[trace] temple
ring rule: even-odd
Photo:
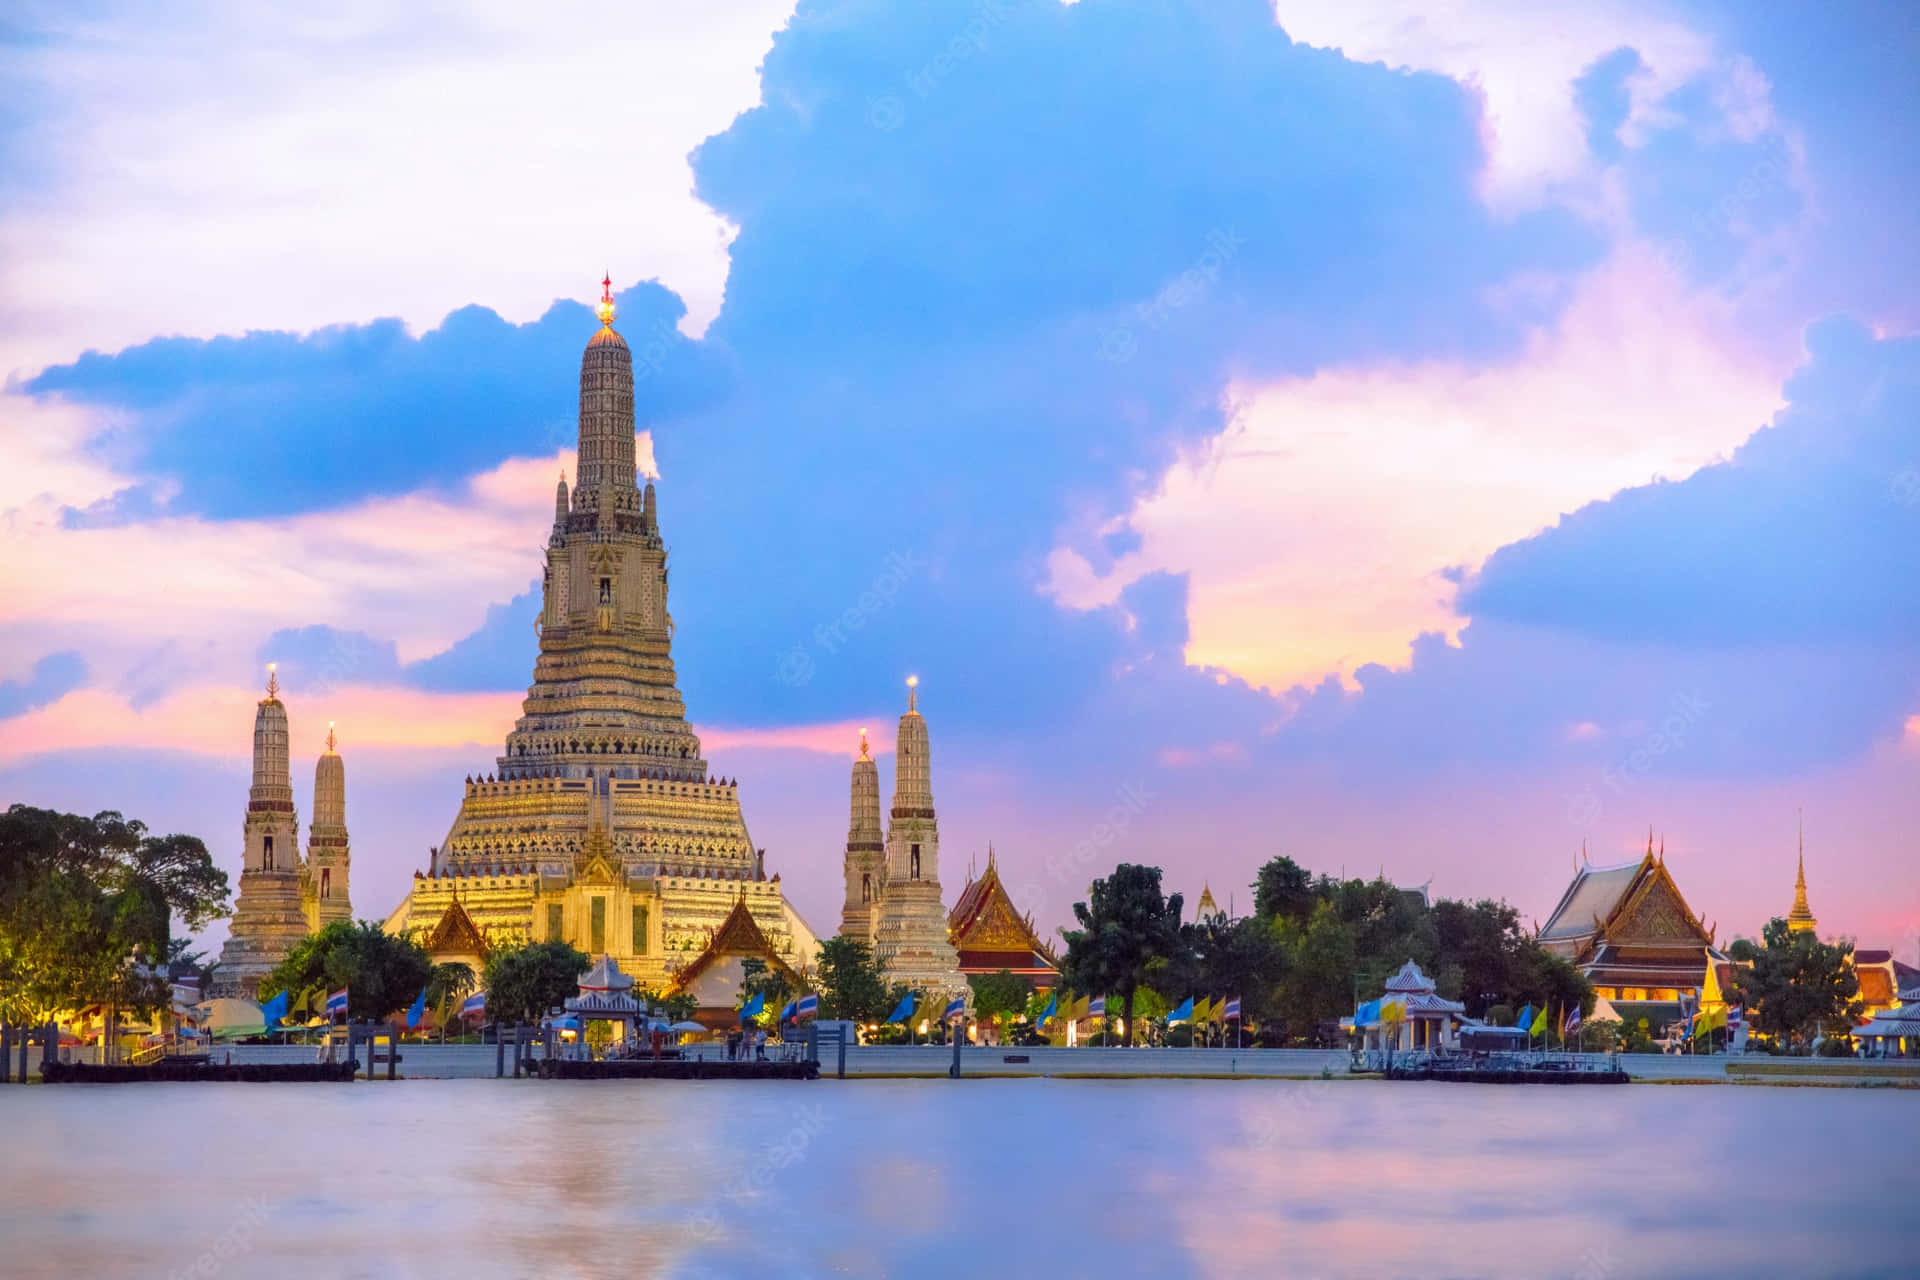
[[[705,948],[742,903],[766,943],[770,958],[799,970],[811,964],[818,943],[785,898],[777,875],[769,879],[742,816],[737,781],[712,775],[677,688],[668,602],[668,558],[653,484],[637,474],[633,370],[630,349],[615,328],[610,281],[603,280],[599,330],[587,341],[580,369],[577,474],[571,492],[562,476],[545,554],[537,655],[531,686],[493,772],[468,779],[450,831],[386,922],[388,931],[421,939],[438,960],[473,951],[468,927],[486,948],[559,939],[592,956],[608,956],[645,987],[663,988]]]
[[[938,876],[939,832],[931,785],[930,741],[926,723],[917,709],[917,680],[909,677],[909,706],[900,719],[896,741],[894,797],[882,850],[871,847],[878,828],[878,777],[863,740],[861,759],[855,763],[852,782],[852,809],[846,863],[846,899],[842,914],[842,930],[869,943],[886,977],[922,992],[971,997],[971,989],[959,968],[959,958],[951,939]]]
[[[243,831],[243,865],[229,935],[214,971],[211,994],[253,997],[259,980],[285,959],[295,945],[328,922],[352,919],[348,883],[350,860],[346,825],[344,766],[330,725],[326,750],[315,767],[314,820],[309,836],[309,857],[302,859],[290,771],[290,729],[275,670],[270,664],[266,697],[257,704],[253,738],[253,773]]]
[[[1038,991],[1051,989],[1058,980],[1058,959],[1039,937],[1030,916],[1023,916],[1015,906],[1000,877],[993,848],[990,844],[985,872],[965,886],[947,920],[949,936],[958,956],[958,971],[965,976],[1006,972],[1028,979]]]
[[[1716,948],[1714,931],[1691,911],[1665,866],[1663,852],[1656,855],[1650,835],[1647,853],[1635,862],[1600,869],[1583,864],[1537,937],[1545,949],[1570,961],[1594,985],[1595,993],[1626,1017],[1646,1017],[1655,1026],[1678,1016],[1681,997],[1698,1002],[1708,981],[1708,968],[1730,963]]]
[[[738,901],[701,953],[677,971],[670,994],[690,993],[697,1002],[694,1019],[714,1029],[727,1029],[739,1025],[739,1013],[750,961],[759,961],[771,975],[780,978],[796,993],[803,987],[799,976],[777,953],[773,942],[762,932],[744,899]]]

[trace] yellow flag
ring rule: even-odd
[[[1070,1008],[1070,1017],[1075,1020],[1080,1020],[1088,1017],[1090,1005],[1090,997],[1082,995]]]
[[[1547,1006],[1544,1001],[1529,1030],[1530,1035],[1536,1036],[1545,1034],[1548,1026]]]

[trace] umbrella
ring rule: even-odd
[[[695,1021],[687,1020],[671,1024],[670,1030],[687,1034],[706,1034],[710,1029]]]
[[[204,1012],[205,1031],[217,1038],[236,1038],[264,1033],[266,1027],[260,1006],[250,1001],[231,998],[220,998],[206,1002],[197,1009]]]

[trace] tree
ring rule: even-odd
[[[497,1022],[535,1022],[578,992],[579,977],[591,966],[589,958],[562,941],[550,940],[497,951],[487,961],[483,975],[489,1015]]]
[[[163,964],[171,952],[174,916],[193,929],[226,912],[227,882],[197,838],[182,835],[150,836],[144,824],[109,810],[90,818],[16,804],[0,815],[0,1017],[35,1021],[59,1008],[100,1001],[146,1011],[166,1004],[165,973],[134,966]]]
[[[786,1002],[797,994],[792,984],[758,957],[748,957],[742,960],[741,990],[737,1008],[742,1008],[756,996],[761,998],[762,1008],[752,1021],[759,1025],[766,1025],[776,1018]]]
[[[1266,918],[1280,917],[1302,921],[1312,910],[1316,900],[1311,873],[1285,855],[1274,858],[1261,867],[1253,884],[1255,915]]]
[[[427,985],[433,967],[425,949],[409,938],[393,936],[371,921],[334,921],[296,944],[286,959],[259,982],[258,993],[263,1000],[283,990],[298,995],[322,989],[330,992],[344,987],[348,992],[348,1016],[357,1019],[380,1019],[409,1006]]]
[[[889,990],[879,967],[866,943],[850,937],[838,936],[821,942],[817,960],[819,979],[820,1013],[822,1017],[867,1022],[880,1020],[892,1010],[888,1002]]]
[[[1775,918],[1764,928],[1762,946],[1747,945],[1738,949],[1750,958],[1749,966],[1735,969],[1732,987],[1747,1010],[1754,1029],[1795,1047],[1804,1046],[1821,1033],[1836,1036],[1850,1033],[1865,1009],[1858,997],[1858,979],[1851,962],[1851,943],[1822,944],[1811,931],[1793,932],[1784,919]]]
[[[450,1009],[476,990],[477,979],[471,967],[463,962],[446,962],[432,965],[425,986],[427,1003],[434,1008],[436,1021],[443,1030],[448,1025]]]
[[[1062,964],[1063,976],[1075,990],[1120,995],[1123,1005],[1122,1018],[1131,1038],[1135,992],[1145,981],[1150,964],[1155,960],[1168,961],[1175,957],[1180,945],[1181,894],[1163,895],[1160,868],[1121,863],[1108,878],[1092,883],[1088,902],[1075,903],[1073,910],[1081,928],[1062,932],[1068,948]]]
[[[1003,969],[995,973],[971,975],[968,980],[973,992],[974,1010],[980,1018],[992,1021],[998,1029],[1003,1021],[1017,1014],[1025,1014],[1034,992],[1032,983],[1028,979],[1014,975],[1009,970]]]

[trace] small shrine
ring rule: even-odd
[[[583,1033],[587,1022],[596,1020],[618,1023],[613,1039],[617,1042],[625,1040],[643,1024],[646,1011],[632,995],[633,979],[622,972],[615,960],[604,954],[578,979],[578,995],[563,1002],[567,1017],[576,1021]]]
[[[1382,997],[1362,1004],[1352,1019],[1352,1030],[1363,1037],[1364,1050],[1428,1051],[1451,1050],[1457,1047],[1457,1025],[1464,1017],[1464,1004],[1439,997],[1434,982],[1411,959],[1386,983]]]

